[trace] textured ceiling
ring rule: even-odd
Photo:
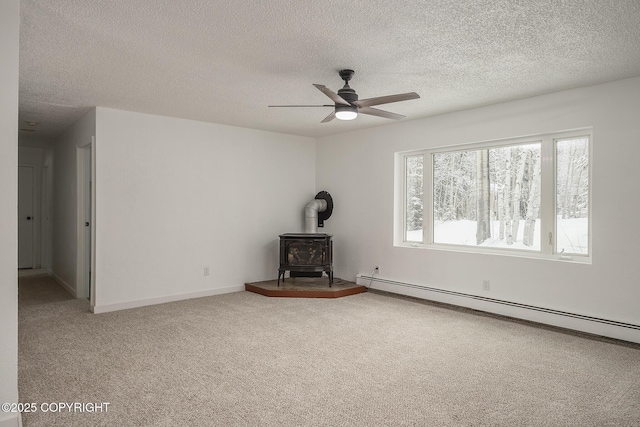
[[[336,92],[343,84],[336,71],[348,67],[356,70],[351,84],[361,99],[411,91],[419,93],[422,98],[379,107],[408,116],[407,120],[612,80],[640,75],[640,1],[636,0],[409,0],[401,1],[361,0],[267,1],[243,0],[22,0],[21,5],[20,76],[20,128],[29,128],[25,121],[37,121],[36,134],[56,135],[92,107],[100,106],[315,137],[393,123],[387,119],[361,115],[355,121],[320,123],[331,108],[267,108],[271,104],[331,104],[311,83],[323,84]]]

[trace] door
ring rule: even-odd
[[[77,283],[76,296],[79,298],[91,298],[92,276],[92,245],[93,247],[92,236],[94,225],[92,224],[93,212],[93,175],[92,171],[93,155],[93,138],[91,143],[81,147],[77,147],[77,221],[77,274]]]
[[[84,249],[85,253],[84,265],[85,283],[85,294],[89,299],[91,295],[91,246],[91,222],[92,214],[91,210],[92,204],[91,157],[91,145],[83,149],[83,160],[84,164],[82,178],[84,181],[84,207],[85,245]]]
[[[27,268],[33,268],[34,254],[34,225],[35,221],[34,216],[34,168],[31,166],[19,166],[18,177],[18,268],[24,269]]]

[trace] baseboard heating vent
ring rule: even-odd
[[[432,293],[434,297],[441,295],[450,297],[445,300],[438,298],[431,298],[435,301],[443,302],[467,307],[476,308],[477,304],[464,303],[464,300],[480,302],[483,306],[480,310],[502,314],[499,310],[486,309],[493,305],[496,307],[500,306],[540,313],[558,316],[568,319],[573,319],[590,323],[611,326],[618,328],[623,328],[630,331],[640,331],[640,325],[611,320],[541,307],[469,294],[426,286],[390,280],[368,275],[358,275],[356,283],[360,284],[365,283],[367,284],[372,283],[381,285],[372,289],[386,290],[392,292],[394,287],[412,288],[427,293]],[[594,332],[580,328],[575,329],[607,336],[600,331]],[[613,338],[624,339],[635,342],[640,342],[636,339],[622,338],[618,336],[612,336]],[[549,322],[549,324],[560,326],[555,322]],[[457,303],[451,300],[458,300],[458,305]],[[535,320],[544,323],[548,323],[539,320]],[[425,296],[424,299],[431,299]],[[397,290],[396,293],[402,293]]]

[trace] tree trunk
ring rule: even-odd
[[[518,237],[519,225],[521,216],[520,209],[520,202],[522,185],[525,167],[530,154],[528,149],[528,154],[523,152],[518,148],[513,148],[511,151],[515,153],[520,152],[518,168],[516,174],[512,198],[513,202],[513,210],[512,237],[513,241],[517,241]]]
[[[491,236],[490,227],[490,196],[489,161],[489,154],[488,150],[481,150],[477,152],[477,235],[477,244],[481,244]]]
[[[512,209],[511,202],[511,180],[512,176],[511,169],[511,156],[509,152],[508,154],[504,156],[504,175],[503,198],[502,206],[503,210],[503,226],[501,223],[501,228],[504,227],[504,238],[507,244],[511,245],[513,242],[511,220]]]
[[[566,219],[570,217],[571,188],[571,184],[573,180],[573,160],[575,151],[575,147],[570,147],[567,156],[567,169],[565,183],[563,198],[562,214],[562,218]]]
[[[504,214],[505,211],[504,206],[504,188],[499,188],[497,196],[497,213],[499,224],[499,239],[503,241],[505,236],[504,229],[505,231]]]
[[[533,172],[530,181],[531,186],[529,192],[529,196],[523,236],[523,243],[527,246],[533,246],[535,235],[535,222],[539,215],[540,199],[540,172],[541,168],[540,161],[540,151],[538,148],[533,155]]]
[[[582,144],[576,148],[574,155],[574,172],[577,168],[577,176],[575,180],[575,185],[571,186],[576,189],[573,191],[571,213],[574,218],[582,218],[581,205],[581,200],[583,193],[583,174],[585,170],[583,159],[586,152],[586,145]]]
[[[450,171],[449,194],[449,208],[448,219],[453,220],[457,220],[456,209],[456,193],[457,195],[456,187],[455,172],[456,174],[455,165],[455,159],[456,153],[450,153]]]

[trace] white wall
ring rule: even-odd
[[[315,196],[315,144],[313,139],[194,121],[143,114],[98,107],[96,137],[96,298],[94,311],[99,312],[171,300],[244,289],[244,283],[277,278],[278,263],[278,235],[287,232],[301,232],[303,228],[303,211],[305,204]],[[210,276],[204,276],[204,267],[210,267]]]
[[[17,360],[18,358],[17,293],[17,192],[18,140],[18,109],[19,25],[19,0],[5,0],[0,3],[0,220],[0,403],[9,402],[18,402]],[[0,427],[18,426],[19,418],[17,414],[0,412]]]
[[[329,191],[335,199],[336,210],[325,231],[334,234],[336,275],[353,281],[358,273],[369,275],[375,265],[380,265],[380,277],[390,280],[515,302],[640,325],[640,266],[639,235],[636,229],[640,210],[640,187],[638,183],[638,162],[640,158],[640,77],[585,88],[560,92],[517,101],[319,139],[317,143],[317,187]],[[558,131],[593,126],[592,190],[593,264],[589,265],[567,262],[427,249],[393,247],[394,152]],[[481,290],[484,279],[492,281],[489,293]],[[407,288],[391,286],[395,292],[408,293]],[[428,102],[428,94],[423,94],[423,102]]]
[[[92,109],[58,137],[53,147],[52,202],[52,219],[51,272],[56,278],[75,295],[79,294],[76,274],[77,238],[77,148],[89,144],[96,131],[96,116],[95,109]]]

